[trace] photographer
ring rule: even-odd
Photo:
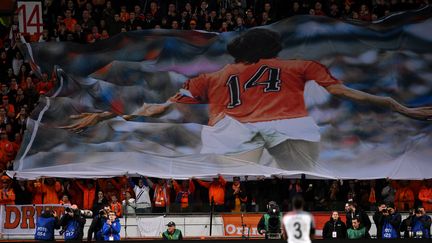
[[[54,230],[56,229],[60,229],[59,221],[57,215],[55,211],[47,210],[46,210],[37,218],[35,236],[35,240],[42,241],[53,241],[55,240],[54,235]]]
[[[81,215],[81,211],[78,208],[75,204],[65,209],[65,214],[61,217],[60,222],[60,226],[62,226],[62,230],[60,232],[61,236],[63,233],[65,241],[82,240],[83,236],[83,229],[86,221],[84,217]]]
[[[110,205],[106,204],[103,209],[101,209],[98,213],[93,219],[90,226],[89,227],[87,235],[87,241],[92,241],[93,235],[96,241],[101,241],[103,240],[102,229],[104,224],[108,219],[108,213],[110,209]]]
[[[267,206],[267,213],[264,214],[261,218],[257,226],[259,234],[265,234],[265,238],[268,239],[281,239],[281,230],[282,214],[279,210],[279,207],[276,202],[272,201],[270,201]]]
[[[106,220],[103,226],[102,231],[104,241],[119,241],[120,239],[120,234],[121,226],[118,218],[116,218],[116,213],[112,211],[111,210],[108,214],[108,220]]]
[[[409,212],[409,216],[403,220],[400,226],[401,237],[402,235],[403,237],[404,238],[411,238],[413,237],[413,233],[412,229],[413,223],[412,225],[415,215],[415,209],[411,209]]]
[[[431,217],[427,215],[423,207],[418,207],[415,211],[415,216],[413,217],[412,224],[412,230],[414,238],[430,238]]]
[[[354,202],[348,202],[346,206],[346,224],[347,228],[353,228],[353,226],[352,222],[353,218],[358,218],[367,231],[369,231],[371,227],[371,222],[368,215],[362,210],[358,208],[356,203]]]
[[[401,223],[401,216],[394,208],[394,203],[390,203],[387,205],[381,204],[378,209],[375,213],[373,217],[375,223],[377,228],[377,238],[388,239],[394,239],[399,238],[400,234],[399,233],[399,227]]]

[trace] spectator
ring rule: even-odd
[[[95,216],[99,211],[105,207],[103,206],[109,204],[108,201],[105,196],[103,192],[104,191],[98,191],[97,196],[94,202],[92,211]]]
[[[28,189],[27,182],[29,181],[19,180],[15,180],[14,183],[13,189],[16,196],[15,199],[15,204],[20,205],[32,204],[32,195]]]
[[[234,27],[234,31],[241,32],[245,31],[246,29],[246,27],[244,25],[244,21],[242,17],[237,17],[236,20],[236,26]]]
[[[231,212],[244,212],[246,211],[247,197],[247,192],[244,185],[240,181],[240,177],[233,177],[233,182],[232,184],[227,186],[225,199],[227,208],[231,210]]]
[[[213,178],[213,182],[205,182],[201,180],[197,179],[197,182],[202,186],[208,189],[209,191],[208,190],[209,201],[210,205],[214,205],[214,210],[217,212],[221,212],[225,211],[225,190],[226,182],[222,175],[218,175],[218,177],[217,178]]]
[[[116,195],[118,199],[118,197],[119,191],[121,190],[121,186],[114,178],[111,178],[107,179],[98,179],[99,188],[102,190],[104,195],[107,199],[107,200],[111,200],[113,195]]]
[[[5,81],[8,77],[10,74],[7,73],[10,71],[8,71],[11,67],[11,63],[9,59],[7,57],[7,52],[4,50],[2,50],[0,54],[0,77],[2,81]],[[13,75],[13,72],[12,73]]]
[[[345,239],[346,237],[347,229],[345,224],[341,219],[337,211],[333,211],[329,221],[326,222],[323,229],[323,239]]]
[[[166,231],[162,233],[162,236],[163,240],[181,240],[183,239],[182,232],[178,229],[176,229],[176,224],[172,221],[171,221],[167,224],[168,228]]]
[[[53,178],[42,178],[42,186],[43,200],[43,204],[57,204],[59,201],[58,195],[57,193],[61,192],[62,188],[62,187],[59,181],[57,181]]]
[[[180,210],[181,212],[188,211],[192,211],[193,195],[195,191],[195,187],[194,183],[192,179],[188,179],[190,180],[183,180],[181,186],[180,186],[177,181],[173,180],[172,181],[176,196],[175,201],[176,204],[180,205]]]
[[[1,179],[1,190],[0,205],[11,205],[15,204],[15,193],[12,186],[12,180],[6,175],[2,175],[0,179]]]
[[[424,181],[424,185],[419,192],[418,197],[426,211],[431,211],[432,209],[432,180],[430,179]]]
[[[395,204],[398,209],[407,211],[409,209],[414,207],[414,203],[415,199],[414,197],[414,193],[410,187],[409,186],[409,182],[407,181],[401,181],[399,187],[396,191],[394,204]]]
[[[190,30],[196,30],[197,26],[197,24],[196,20],[191,20],[189,24]]]
[[[269,17],[267,12],[263,12],[261,16],[262,16],[260,24],[261,26],[266,25],[268,25],[272,23],[272,19],[270,18]]]
[[[137,214],[146,213],[151,213],[151,204],[150,193],[149,195],[150,188],[147,184],[146,180],[142,177],[138,179],[138,184],[135,184],[132,179],[133,178],[129,178],[129,183],[134,192],[136,196],[135,203],[136,201],[136,212]]]
[[[135,211],[136,207],[135,199],[133,198],[132,197],[130,191],[126,191],[125,194],[125,198],[122,202],[123,210],[126,216],[127,215],[135,215]]]
[[[395,196],[396,192],[395,188],[394,188],[391,180],[387,179],[383,188],[381,191],[381,195],[382,201],[386,204],[395,202]],[[399,209],[401,209],[400,207]]]
[[[55,239],[54,234],[55,234],[54,230],[56,229],[60,229],[60,226],[59,221],[57,215],[55,211],[47,210],[46,210],[37,218],[36,225],[35,234],[34,236],[35,240],[40,241],[54,241]]]
[[[93,26],[95,26],[95,22],[94,21],[91,17],[91,16],[88,10],[83,10],[82,14],[82,18],[80,22],[79,23],[82,28],[84,32],[91,32]]]
[[[48,75],[46,72],[42,73],[42,79],[37,83],[36,88],[39,94],[41,91],[45,91],[43,92],[48,93],[53,87],[53,82],[50,80],[49,79]]]
[[[372,17],[370,12],[369,9],[366,4],[362,4],[360,7],[359,15],[359,19],[363,21],[367,21],[368,22],[372,20]]]
[[[59,202],[59,204],[66,206],[70,206],[72,205],[69,199],[68,195],[64,194],[62,197],[62,198]]]
[[[66,30],[70,32],[74,32],[75,28],[76,23],[77,25],[77,20],[73,18],[72,17],[72,11],[69,9],[68,8],[65,12],[65,17],[63,21],[65,23],[66,29]]]
[[[136,18],[135,12],[130,12],[129,15],[130,16],[128,20],[126,21],[126,25],[128,30],[136,30],[139,28],[137,27],[142,27],[142,21],[138,18]]]
[[[119,220],[116,216],[116,213],[112,211],[110,211],[108,215],[108,219],[104,224],[102,230],[104,241],[119,241],[120,239],[120,234],[121,226]]]
[[[21,52],[17,50],[15,53],[13,60],[12,58],[12,62],[13,74],[16,76],[18,76],[19,73],[22,65],[24,64],[24,61]]]
[[[361,226],[361,222],[359,218],[352,218],[351,222],[352,224],[350,228],[348,228],[347,233],[347,238],[350,239],[369,239],[370,237],[367,229],[362,224]]]
[[[246,17],[244,21],[245,23],[245,27],[247,28],[251,28],[256,26],[257,24],[255,17],[253,15],[253,11],[250,9],[249,8],[246,12]]]
[[[43,203],[42,199],[43,195],[42,188],[42,184],[39,179],[34,181],[27,181],[27,189],[31,192],[32,198],[32,204],[41,204]]]
[[[152,1],[150,4],[150,9],[149,14],[153,17],[151,18],[157,22],[161,21],[161,15],[159,9],[158,3],[156,1]]]
[[[153,190],[154,188],[153,205],[154,205],[153,210],[154,213],[163,213],[167,211],[167,209],[170,205],[170,193],[171,185],[168,185],[168,184],[165,179],[158,179],[158,183],[157,184],[153,183],[150,179],[146,178],[148,184]]]
[[[122,217],[123,211],[122,206],[120,202],[119,203],[116,195],[112,195],[111,197],[110,206],[110,210],[115,213],[116,217],[118,218]]]
[[[76,184],[74,180],[64,180],[62,184],[63,184],[62,188],[61,193],[59,192],[58,194],[62,194],[67,192],[67,193],[76,205],[80,208],[84,207],[83,206],[83,194],[82,192]]]
[[[93,203],[95,199],[96,193],[95,179],[93,182],[91,180],[87,180],[85,186],[81,184],[81,182],[77,180],[78,181],[75,181],[76,186],[82,191],[83,201],[83,209],[90,210],[93,208]]]
[[[340,186],[338,181],[336,180],[334,181],[333,181],[331,185],[328,193],[328,197],[330,205],[330,208],[334,209],[339,208],[340,208],[341,205],[340,204],[341,199],[340,192]]]
[[[158,23],[157,21],[151,13],[147,13],[146,16],[145,20],[143,24],[143,28],[146,29],[151,29],[155,28],[156,24]]]
[[[322,4],[320,2],[316,2],[314,6],[314,12],[315,14],[313,15],[320,16],[326,16],[326,15],[323,10],[322,8]]]

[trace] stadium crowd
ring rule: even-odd
[[[106,205],[110,205],[118,217],[128,214],[132,215],[146,213],[161,213],[204,212],[209,211],[211,206],[215,212],[263,212],[269,201],[276,201],[283,211],[289,211],[291,207],[290,203],[292,198],[299,194],[303,196],[306,202],[305,209],[311,211],[343,210],[347,202],[354,203],[364,211],[374,211],[382,204],[394,204],[397,211],[407,211],[422,206],[428,211],[432,210],[432,180],[416,181],[398,181],[384,180],[360,181],[354,180],[344,181],[268,178],[259,178],[253,181],[246,178],[234,177],[232,181],[228,182],[221,176],[210,181],[206,181],[193,178],[181,181],[142,177],[138,178],[123,177],[106,179],[64,179],[46,178],[30,181],[16,181],[3,174],[1,181],[2,194],[0,200],[0,204],[75,204],[81,209],[92,210],[95,214]]]
[[[373,21],[386,16],[393,12],[416,9],[420,8],[429,4],[428,0],[393,0],[389,1],[383,0],[368,0],[344,1],[336,0],[326,1],[304,0],[293,1],[269,0],[216,0],[202,1],[192,0],[161,1],[139,0],[132,1],[100,0],[66,0],[60,1],[44,0],[43,5],[43,32],[32,36],[26,36],[27,41],[72,41],[80,43],[91,43],[108,38],[122,32],[145,29],[156,29],[201,30],[213,32],[240,31],[256,26],[268,25],[282,19],[296,15],[307,15],[328,16],[333,18],[358,21]],[[18,16],[14,15],[9,23],[16,35],[18,28]]]

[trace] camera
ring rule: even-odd
[[[77,208],[75,209],[70,207],[66,207],[68,208],[65,208],[65,212],[68,213],[73,213],[75,217],[76,216],[81,216],[87,218],[92,218],[93,214],[94,213],[90,210],[81,210]]]
[[[276,202],[272,201],[268,203],[267,207],[269,216],[268,223],[268,229],[267,236],[270,240],[270,238],[275,239],[279,237],[280,237],[281,229],[281,225],[280,212],[279,207]]]
[[[102,209],[101,210],[100,209],[98,213],[99,215],[100,216],[107,216],[107,214],[108,214],[106,210]]]
[[[273,215],[271,214],[279,215],[279,207],[276,202],[272,201],[270,201],[267,206],[268,212],[268,214]]]

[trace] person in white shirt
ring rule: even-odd
[[[146,213],[151,213],[152,211],[152,206],[150,196],[149,194],[150,188],[147,184],[146,186],[146,181],[141,177],[138,181],[138,182],[137,186],[132,180],[132,178],[129,178],[129,182],[134,191],[134,192],[136,196],[135,200],[136,206],[136,210],[135,210],[137,214]]]
[[[287,240],[288,243],[311,243],[315,233],[315,226],[313,217],[310,213],[303,211],[304,200],[301,196],[297,195],[293,197],[292,203],[293,207],[293,211],[292,211],[283,216],[283,238]]]

